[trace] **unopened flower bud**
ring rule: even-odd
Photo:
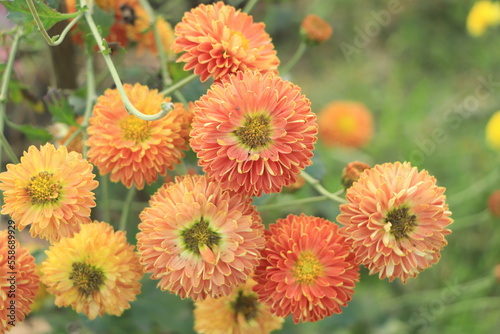
[[[490,196],[488,202],[488,206],[489,210],[493,216],[498,217],[500,217],[500,190],[495,190]]]
[[[357,161],[349,163],[345,168],[344,168],[342,176],[341,182],[345,189],[347,189],[351,187],[353,183],[357,181],[359,179],[360,175],[364,170],[372,168],[371,167],[371,166],[365,163]]]
[[[308,14],[302,22],[300,31],[302,36],[306,43],[313,45],[318,44],[324,42],[330,38],[333,33],[333,30],[329,23],[324,20],[320,17],[313,14]]]

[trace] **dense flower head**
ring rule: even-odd
[[[36,273],[35,259],[26,248],[22,247],[16,239],[14,229],[0,231],[0,333],[6,333],[13,327],[19,324],[31,311],[31,306],[33,302],[39,286],[39,277]],[[9,224],[10,228],[14,226]]]
[[[41,263],[42,281],[47,287],[48,291],[56,296],[55,302],[58,307],[70,306],[77,312],[86,314],[89,319],[108,314],[120,316],[124,310],[130,308],[130,302],[135,300],[141,289],[140,280],[144,274],[133,245],[128,244],[125,232],[119,231],[115,232],[112,226],[104,222],[95,222],[82,226],[81,230],[71,238],[64,238],[52,246],[46,251],[47,259]]]
[[[486,129],[486,140],[489,145],[493,148],[499,151],[500,151],[500,111],[498,111],[492,115],[487,124]]]
[[[152,273],[152,279],[160,279],[158,285],[163,289],[179,295],[183,298],[204,299],[208,296],[217,297],[231,293],[232,288],[247,280],[260,259],[260,251],[264,245],[263,224],[250,198],[222,189],[218,183],[210,181],[206,176],[186,176],[176,178],[176,183],[165,184],[151,198],[149,207],[145,208],[140,215],[141,222],[139,226],[140,231],[137,236],[139,253],[146,272]]]
[[[98,186],[98,182],[94,180],[95,176],[92,172],[93,166],[83,158],[80,153],[67,151],[66,147],[61,146],[56,149],[53,144],[47,143],[39,149],[33,145],[29,147],[28,152],[25,151],[20,163],[7,165],[7,171],[0,174],[0,190],[4,190],[4,199],[5,203],[2,208],[2,214],[9,214],[16,223],[20,231],[30,225],[30,233],[33,237],[38,236],[53,242],[58,240],[62,237],[71,236],[79,230],[81,224],[90,223],[90,211],[95,205],[93,190]]]
[[[325,106],[318,116],[319,132],[319,136],[325,146],[342,146],[358,148],[365,146],[372,138],[373,134],[373,118],[371,113],[362,103],[351,101],[334,101]]]
[[[292,314],[294,323],[320,320],[335,313],[341,313],[341,306],[345,307],[352,297],[354,286],[359,278],[358,268],[350,251],[350,245],[343,236],[339,234],[337,225],[322,218],[307,216],[303,214],[299,216],[290,215],[283,219],[279,219],[266,230],[266,245],[262,252],[262,259],[255,272],[255,278],[257,285],[253,288],[259,295],[259,300],[269,305],[274,314],[284,317]]]
[[[194,69],[194,73],[200,76],[201,81],[205,81],[210,77],[217,80],[230,73],[247,70],[269,71],[276,72],[279,62],[276,52],[269,36],[264,30],[265,26],[263,23],[254,23],[251,16],[221,2],[208,5],[202,4],[188,12],[186,12],[181,22],[176,25],[174,29],[176,37],[172,48],[175,53],[186,52],[178,58],[177,62],[186,62],[184,69],[189,70]]]
[[[90,161],[98,167],[101,174],[110,174],[111,181],[116,182],[120,181],[127,187],[134,185],[138,189],[142,189],[145,183],[150,184],[157,180],[159,174],[163,176],[176,165],[185,154],[181,151],[187,149],[187,112],[180,103],[174,103],[175,108],[164,117],[154,121],[146,121],[128,113],[116,89],[108,89],[98,100],[94,107],[93,116],[89,119],[90,125],[87,130],[89,135],[87,143],[89,147],[88,156]],[[127,95],[134,106],[144,114],[151,115],[159,112],[161,103],[170,101],[170,98],[165,98],[156,90],[151,90],[147,87],[137,84],[133,85],[125,84],[124,88]]]
[[[428,174],[425,170],[419,171],[408,163],[395,162],[378,165],[364,171],[358,180],[345,192],[348,203],[340,205],[340,213],[337,219],[344,226],[341,231],[352,245],[356,263],[364,265],[370,270],[370,274],[379,273],[380,279],[387,278],[391,281],[399,277],[404,284],[408,278],[416,276],[422,271],[439,261],[441,249],[448,243],[444,237],[452,232],[446,228],[452,221],[444,193],[445,188],[436,186],[436,179]]]
[[[486,1],[477,1],[473,6],[470,11],[467,17],[467,28],[469,32],[472,36],[476,37],[480,36],[484,34],[487,28],[491,26],[500,24],[500,3],[496,2]]]
[[[272,73],[262,74],[258,72],[239,72],[211,86],[207,93],[198,100],[194,109],[190,145],[199,158],[199,164],[210,177],[220,183],[222,187],[252,195],[259,196],[263,193],[279,192],[283,187],[294,183],[301,170],[310,165],[317,133],[316,115],[311,112],[309,100],[301,93],[300,88]]]
[[[320,43],[324,42],[330,38],[333,33],[333,30],[330,24],[317,15],[313,14],[308,14],[303,20],[301,24],[301,34],[307,43],[314,44]]]
[[[252,334],[256,333],[263,334],[267,334],[282,327],[284,318],[273,315],[270,311],[268,306],[258,301],[258,296],[251,288],[257,284],[254,280],[249,278],[246,282],[237,287],[235,287],[229,295],[216,298],[208,297],[204,300],[199,300],[195,302],[194,318],[195,323],[194,328],[197,333],[212,334]]]

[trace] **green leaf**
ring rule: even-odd
[[[49,111],[54,117],[55,121],[61,122],[70,125],[78,126],[75,117],[74,109],[70,104],[67,96],[61,92],[61,90],[53,88],[50,88],[47,94],[44,98],[44,100]]]
[[[10,127],[15,129],[25,134],[30,141],[36,141],[47,142],[51,140],[52,136],[46,129],[42,128],[35,127],[31,125],[18,125],[13,123],[9,121],[7,123]]]
[[[25,0],[18,0],[14,1],[8,1],[2,2],[7,9],[9,13],[7,16],[10,20],[19,25],[23,26],[26,33],[29,33],[37,29],[37,25]],[[73,13],[67,13],[63,14],[58,12],[43,2],[34,1],[34,5],[41,21],[46,30],[50,29],[55,24],[60,21],[73,18],[79,15],[79,12]]]

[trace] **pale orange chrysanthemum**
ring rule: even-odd
[[[308,14],[303,20],[301,24],[301,33],[306,42],[311,44],[315,44],[324,42],[330,38],[333,33],[333,30],[330,24],[317,15],[313,14]]]
[[[350,101],[335,101],[325,106],[318,116],[319,132],[319,136],[325,146],[329,147],[334,146],[342,146],[358,148],[365,146],[373,137],[373,119],[371,113],[362,103]]]
[[[124,231],[114,231],[112,226],[104,222],[95,222],[82,226],[81,231],[71,238],[63,238],[56,244],[46,251],[47,259],[42,262],[42,281],[47,287],[48,291],[56,296],[55,302],[58,307],[70,306],[77,312],[86,314],[90,320],[100,315],[109,314],[119,316],[130,307],[130,302],[135,300],[141,289],[140,279],[143,275],[142,267],[139,262],[138,255],[134,251],[134,246],[128,243]]]
[[[342,312],[341,306],[345,307],[352,297],[354,286],[359,278],[359,267],[355,265],[349,244],[339,232],[336,224],[322,218],[303,215],[290,215],[283,219],[279,219],[266,230],[266,245],[262,252],[262,259],[255,272],[255,278],[257,285],[253,288],[259,295],[259,300],[269,305],[274,314],[284,317],[292,315],[295,323],[309,321],[317,321],[333,314]]]
[[[217,298],[208,297],[204,301],[195,301],[194,320],[195,323],[194,328],[197,333],[210,334],[252,334],[256,333],[263,334],[267,334],[282,327],[284,318],[273,315],[270,311],[268,306],[258,301],[258,295],[251,290],[256,283],[251,277],[243,284],[233,289],[230,295]]]
[[[194,69],[194,73],[200,76],[201,81],[205,81],[210,77],[217,80],[228,74],[246,70],[257,70],[263,72],[276,72],[280,62],[270,38],[266,32],[264,23],[254,23],[252,16],[235,9],[235,8],[220,1],[212,5],[202,4],[188,12],[186,12],[181,22],[175,26],[175,32],[176,38],[172,47],[175,53],[186,52],[178,58],[177,62],[187,62],[183,69],[188,70]]]
[[[39,286],[39,277],[36,273],[35,259],[25,248],[20,246],[19,242],[16,239],[15,229],[13,224],[9,224],[9,229],[0,231],[0,333],[6,333],[13,327],[19,324],[31,311],[31,306],[33,302]]]
[[[95,206],[95,197],[92,191],[98,186],[98,182],[94,180],[95,176],[92,172],[93,166],[89,163],[77,152],[68,152],[65,146],[61,146],[56,149],[52,144],[48,143],[39,149],[32,145],[24,154],[19,164],[7,164],[7,171],[0,174],[0,190],[4,191],[4,203],[1,213],[10,215],[20,231],[30,225],[30,233],[32,237],[38,236],[53,242],[58,240],[62,237],[71,236],[80,229],[80,225],[89,223],[91,208]]]
[[[175,103],[175,108],[164,117],[154,121],[146,121],[127,113],[117,89],[108,89],[98,100],[94,107],[93,116],[89,119],[90,125],[87,130],[89,137],[86,144],[90,147],[88,153],[89,161],[93,163],[98,167],[101,174],[110,173],[110,178],[114,183],[119,181],[129,188],[133,185],[138,189],[142,189],[145,183],[150,184],[157,180],[158,174],[165,176],[168,169],[172,170],[184,155],[182,151],[187,149],[187,112],[180,103]],[[124,87],[127,95],[134,106],[144,114],[151,115],[159,112],[161,103],[170,101],[170,98],[166,98],[157,91],[138,84],[133,85],[125,84]]]
[[[223,190],[218,183],[210,181],[206,176],[186,176],[182,178],[176,178],[176,183],[165,184],[152,196],[149,207],[145,208],[140,215],[141,222],[139,226],[140,231],[137,236],[139,253],[141,253],[141,262],[145,267],[145,271],[152,273],[152,279],[160,279],[158,285],[163,289],[179,295],[183,298],[204,299],[208,296],[216,298],[222,295],[228,295],[234,287],[246,281],[260,259],[260,250],[264,246],[263,225],[250,198]]]
[[[310,165],[317,133],[316,115],[310,111],[310,102],[301,92],[299,87],[271,73],[261,74],[257,72],[240,72],[234,75],[229,76],[220,83],[212,85],[208,92],[197,101],[192,125],[190,144],[199,159],[199,164],[210,177],[220,183],[222,187],[252,195],[259,196],[263,193],[279,192],[283,187],[294,183],[301,170]]]
[[[356,263],[365,265],[369,269],[371,274],[378,273],[381,279],[386,277],[391,281],[399,277],[404,284],[408,278],[416,276],[422,271],[439,261],[441,249],[448,243],[444,237],[452,232],[446,228],[452,221],[444,193],[445,188],[436,186],[436,179],[428,174],[426,170],[419,171],[408,163],[395,162],[378,165],[364,171],[356,182],[346,192],[347,204],[340,205],[340,213],[337,219],[344,226],[341,231],[353,245]]]

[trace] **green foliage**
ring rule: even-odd
[[[30,141],[34,141],[47,142],[51,140],[52,136],[46,129],[27,124],[21,125],[16,124],[6,120],[7,125],[12,128],[25,134]]]
[[[49,89],[45,101],[49,112],[53,115],[56,122],[61,122],[70,125],[78,126],[78,123],[76,122],[74,110],[70,104],[68,98],[61,90],[55,89]]]

